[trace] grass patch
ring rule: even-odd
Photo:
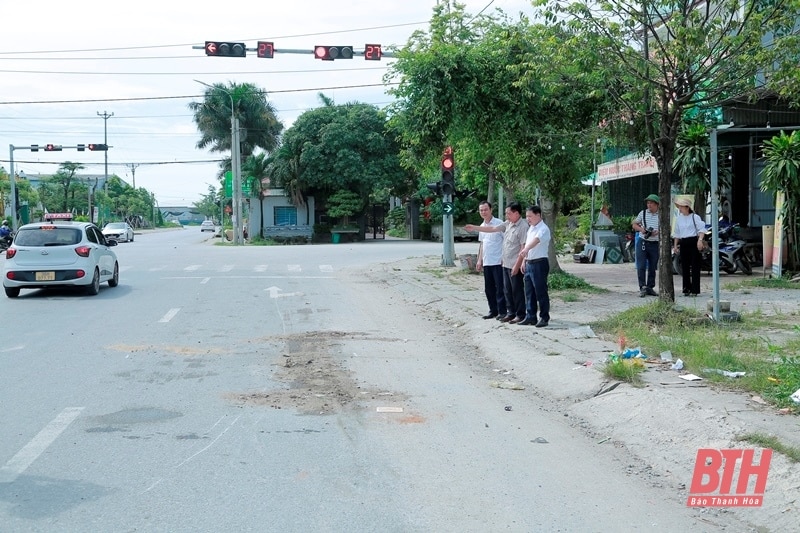
[[[633,359],[617,359],[608,361],[603,368],[603,374],[609,378],[630,383],[636,386],[641,386],[643,382],[641,375],[645,370],[644,366],[638,363]]]
[[[548,289],[552,291],[573,290],[578,290],[595,293],[605,293],[609,292],[608,290],[592,286],[583,279],[572,274],[563,272],[553,272],[548,277]]]
[[[640,347],[643,353],[654,360],[663,351],[671,351],[674,359],[681,358],[687,371],[701,376],[707,381],[734,390],[742,390],[758,394],[778,407],[789,407],[800,413],[800,407],[789,398],[800,386],[800,341],[800,326],[782,323],[774,318],[768,319],[759,313],[743,315],[741,322],[718,325],[705,319],[699,310],[682,309],[660,300],[650,304],[632,308],[594,324],[595,331],[612,336],[615,340],[623,338],[627,347]],[[784,340],[779,342],[757,334],[765,328],[780,330]],[[745,373],[744,377],[732,378],[719,374],[718,370]]]
[[[749,433],[737,437],[736,440],[742,442],[747,442],[758,447],[771,449],[784,455],[790,460],[795,463],[800,462],[800,448],[783,444],[777,437],[758,433]]]
[[[800,283],[795,282],[791,282],[787,279],[783,278],[778,279],[772,278],[753,278],[725,284],[725,288],[732,291],[739,290],[744,290],[748,288],[786,289],[796,290],[800,290]]]

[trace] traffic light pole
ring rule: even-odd
[[[453,214],[443,214],[443,228],[442,232],[443,246],[443,256],[441,265],[449,267],[455,266],[454,261],[455,252],[454,247],[453,222]],[[453,198],[451,194],[445,194],[443,197],[443,202],[452,204]]]
[[[14,150],[16,149],[14,145],[10,144],[9,146],[10,154],[10,171],[9,175],[10,189],[10,204],[11,222],[12,230],[15,231],[18,229],[17,222],[16,199],[16,186],[15,181],[14,158],[13,159]]]

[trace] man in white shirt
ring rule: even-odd
[[[506,304],[503,287],[502,253],[503,247],[503,232],[480,232],[478,257],[476,267],[478,271],[483,270],[485,293],[489,307],[489,313],[483,316],[484,319],[499,318],[506,316]],[[493,216],[491,204],[487,201],[481,201],[479,205],[479,213],[483,220],[481,227],[493,227],[503,225],[503,221]]]
[[[524,273],[524,281],[526,301],[526,318],[518,325],[534,325],[538,327],[547,327],[550,320],[550,303],[547,285],[549,270],[548,250],[551,237],[550,229],[543,221],[540,207],[535,205],[528,208],[526,212],[526,218],[529,224],[526,243],[519,255],[518,261],[521,262]],[[535,319],[538,311],[539,320]]]
[[[523,209],[518,202],[513,201],[506,205],[506,220],[501,226],[482,226],[468,225],[464,227],[468,231],[476,231],[490,233],[503,232],[502,256],[503,278],[503,286],[507,312],[506,316],[498,316],[497,319],[503,322],[515,324],[524,321],[526,310],[524,287],[524,278],[518,260],[518,254],[525,244],[528,227],[528,223],[523,216]]]

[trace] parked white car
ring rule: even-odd
[[[200,228],[201,232],[208,231],[214,232],[216,228],[215,229],[215,224],[210,220],[206,220],[201,223]]]

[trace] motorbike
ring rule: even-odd
[[[10,234],[5,237],[0,237],[0,252],[3,252],[8,249],[13,242],[14,234],[14,232],[11,232]]]
[[[719,229],[719,270],[729,274],[733,274],[739,271],[746,275],[752,275],[752,268],[745,254],[746,242],[735,234],[739,224],[733,224]],[[711,272],[713,268],[712,260],[713,256],[711,248],[711,225],[706,225],[705,239],[707,246],[701,253],[701,271]],[[672,252],[672,266],[674,274],[682,274],[680,253]]]

